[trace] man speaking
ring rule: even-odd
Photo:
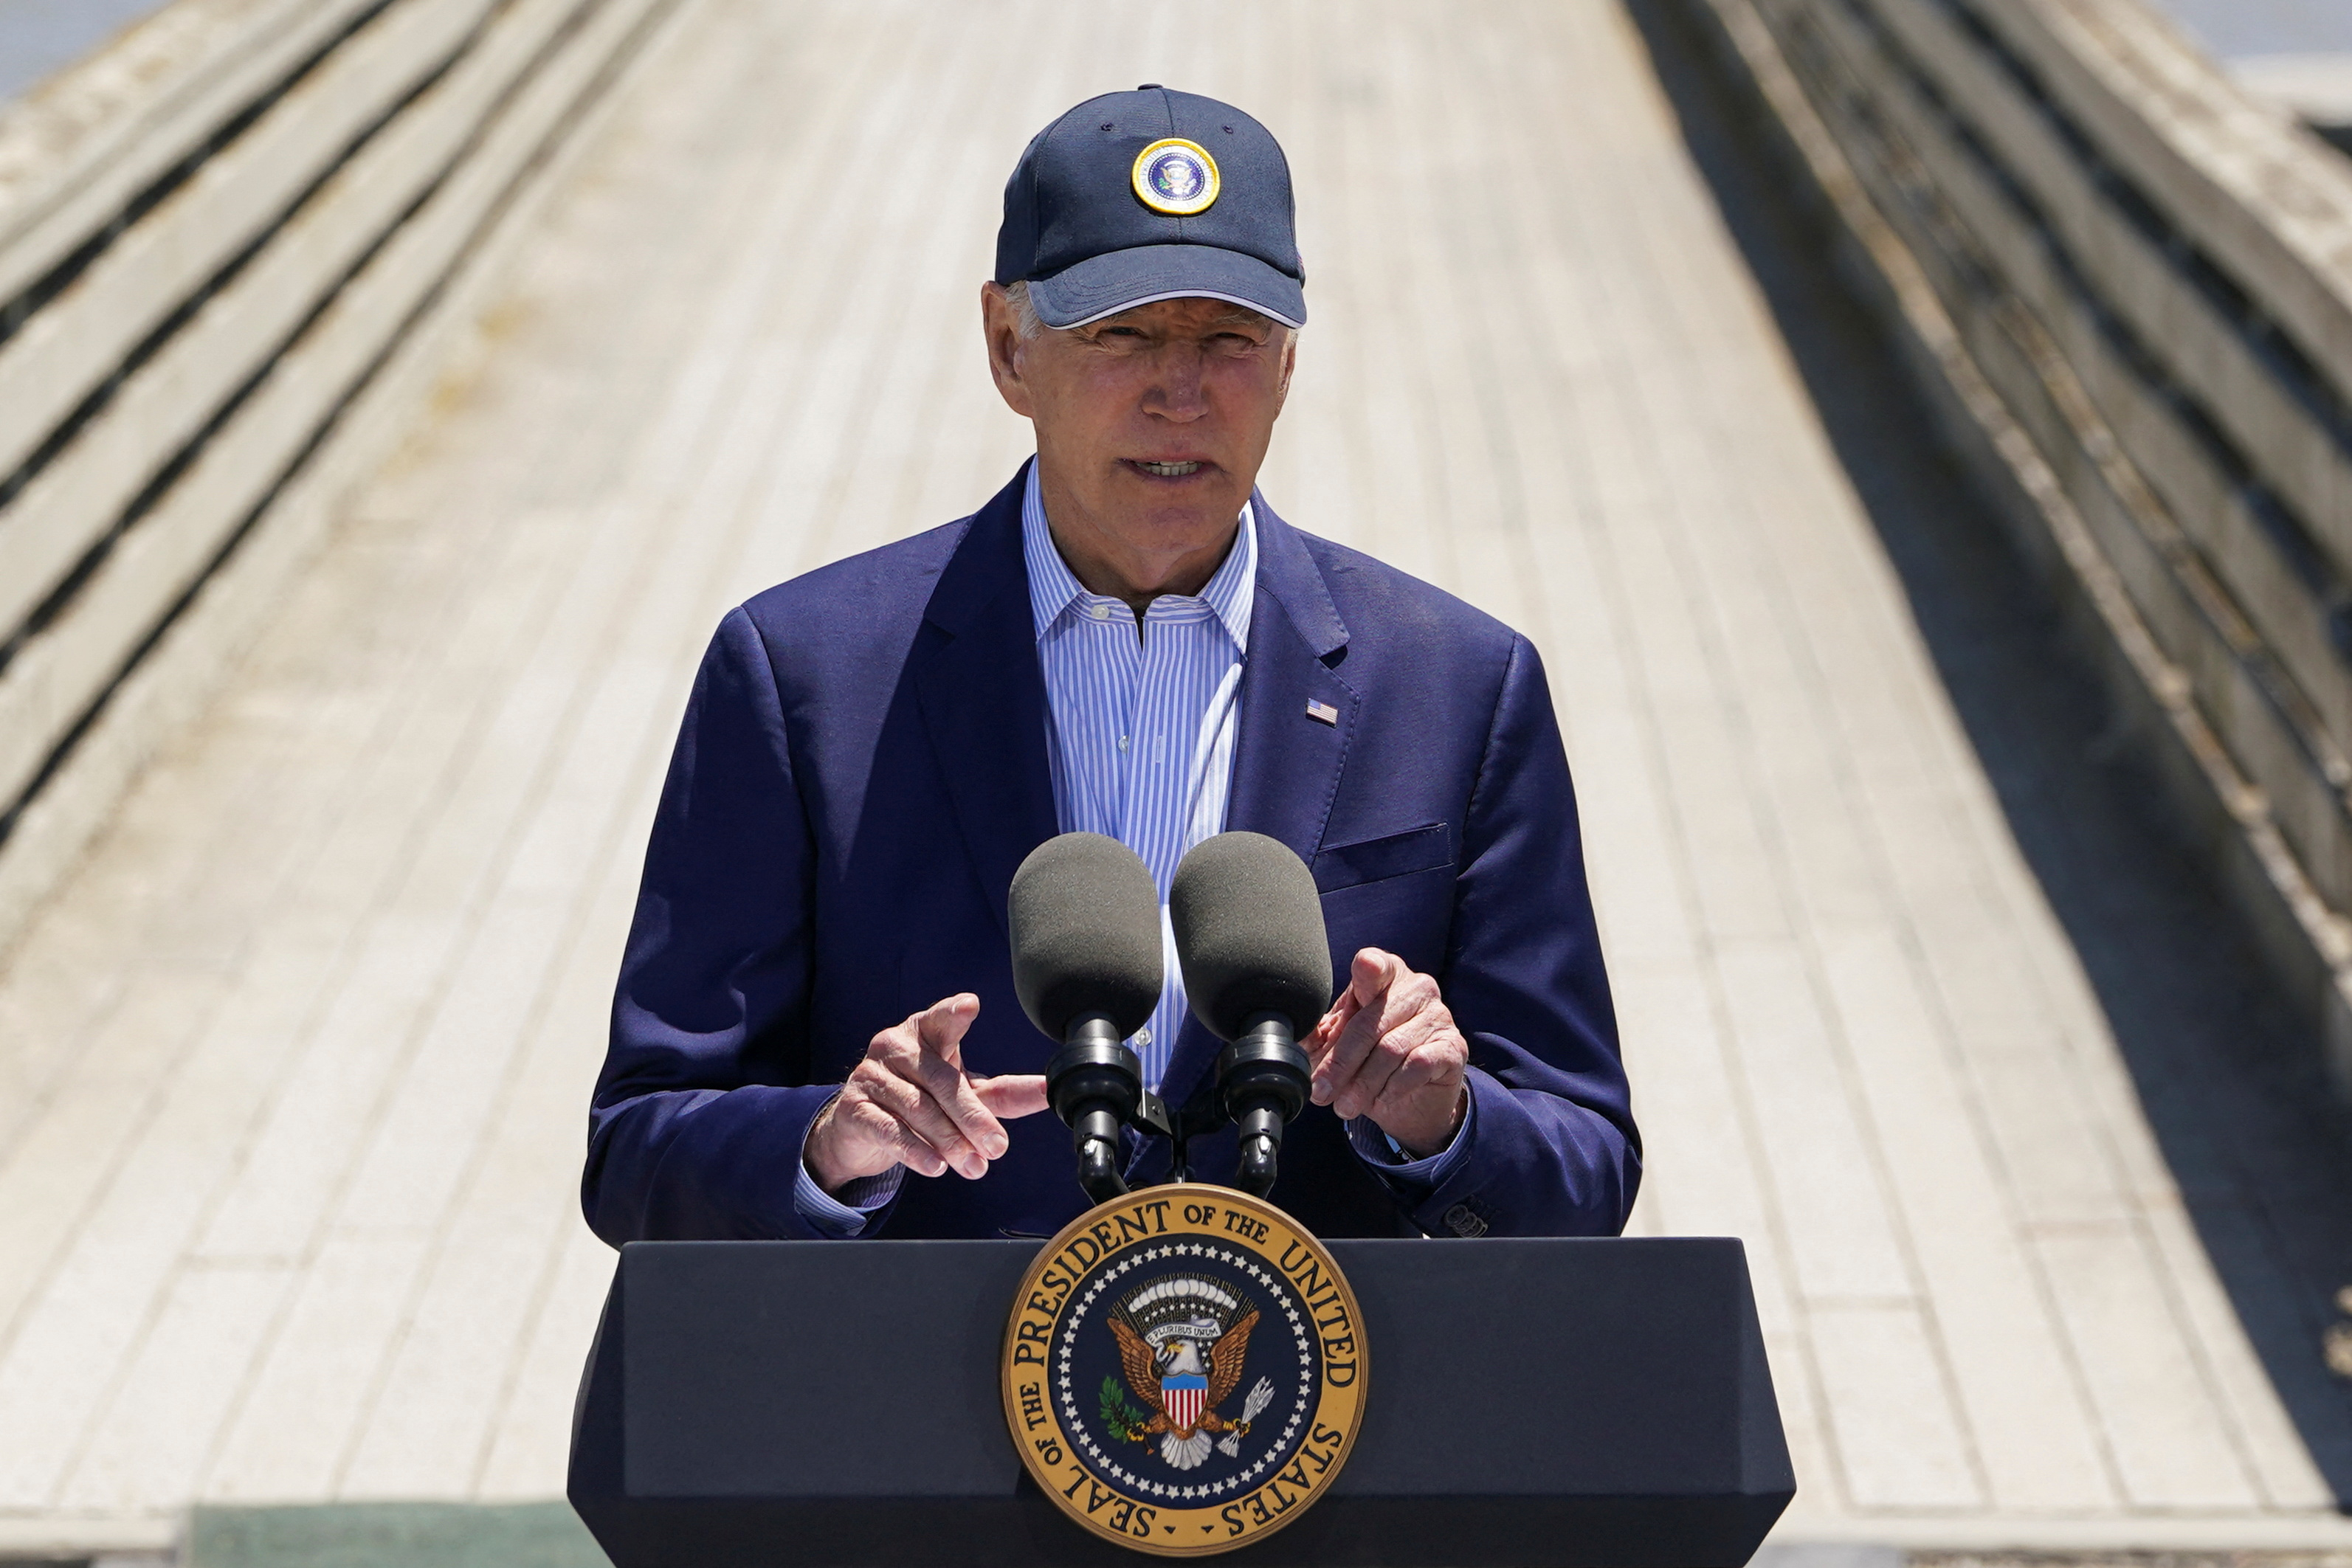
[[[1322,1236],[1609,1235],[1622,1228],[1639,1178],[1638,1147],[1584,873],[1570,776],[1539,659],[1525,638],[1425,583],[1285,524],[1254,487],[1287,389],[1306,312],[1287,162],[1269,131],[1234,107],[1153,85],[1083,102],[1031,141],[1006,186],[994,280],[981,290],[988,360],[1000,395],[1034,427],[1036,456],[973,516],[769,589],[724,618],[698,674],[656,819],[593,1107],[583,1198],[591,1225],[612,1244],[642,1239],[1050,1236],[1087,1206],[1039,1072],[1052,1051],[1016,1005],[1006,933],[1008,884],[1027,852],[1059,831],[1103,832],[1136,849],[1166,894],[1185,850],[1223,830],[1279,839],[1312,867],[1330,941],[1338,1000],[1307,1041],[1313,1103],[1287,1130],[1273,1201]],[[1221,1043],[1192,1016],[1173,960],[1157,1011],[1130,1042],[1163,1100],[1181,1104],[1213,1070]],[[1129,1137],[1128,1181],[1166,1179],[1167,1144]],[[1234,1132],[1194,1143],[1198,1169],[1231,1168]]]

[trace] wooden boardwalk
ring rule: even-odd
[[[339,534],[206,720],[150,772],[90,859],[0,966],[0,1548],[68,1527],[130,1541],[193,1501],[542,1498],[559,1493],[572,1393],[612,1259],[575,1207],[585,1099],[650,808],[693,663],[719,614],[767,582],[970,510],[1027,450],[988,384],[975,321],[1003,177],[1034,129],[1087,93],[1161,79],[1252,106],[1295,160],[1314,321],[1265,484],[1286,515],[1439,582],[1528,632],[1546,652],[1570,742],[1650,1160],[1637,1229],[1746,1237],[1803,1489],[1785,1537],[1950,1542],[2346,1543],[2323,1470],[2352,1449],[2352,1426],[2317,1373],[2291,1416],[2201,1241],[2076,953],[2017,844],[1880,546],[1623,15],[1604,4],[990,4],[688,0],[525,246],[481,347],[396,462],[352,497]]]

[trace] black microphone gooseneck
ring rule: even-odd
[[[1225,1045],[1217,1063],[1216,1095],[1222,1113],[1239,1124],[1240,1157],[1233,1185],[1255,1196],[1265,1197],[1275,1183],[1284,1125],[1306,1106],[1309,1089],[1308,1061],[1297,1041],[1312,1031],[1330,1000],[1332,969],[1320,905],[1311,872],[1287,846],[1267,836],[1234,831],[1205,839],[1186,854],[1171,885],[1171,915],[1192,1009]]]
[[[1113,1021],[1099,1012],[1072,1020],[1064,1044],[1050,1061],[1046,1074],[1049,1098],[1055,1111],[1072,1130],[1080,1186],[1098,1203],[1123,1195],[1129,1190],[1118,1164],[1120,1129],[1136,1119],[1142,1094],[1140,1061]]]
[[[1244,1027],[1243,1033],[1221,1052],[1218,1063],[1218,1093],[1226,1113],[1238,1124],[1239,1157],[1234,1186],[1255,1196],[1266,1197],[1275,1183],[1283,1127],[1303,1109],[1309,1092],[1309,1068],[1304,1052],[1296,1043],[1297,1032],[1286,1017],[1267,1012]]]
[[[1121,1172],[1121,1128],[1138,1120],[1145,1103],[1139,1059],[1123,1042],[1147,1024],[1163,987],[1162,944],[1156,887],[1148,867],[1129,847],[1104,835],[1070,832],[1047,841],[1026,858],[1012,882],[1008,908],[1015,989],[1024,1011],[1041,1031],[1060,1043],[1045,1071],[1049,1102],[1072,1133],[1081,1187],[1097,1203],[1129,1191]]]

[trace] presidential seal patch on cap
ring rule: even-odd
[[[1144,1189],[1091,1209],[1045,1247],[1021,1283],[1003,1357],[1003,1398],[1016,1447],[1038,1486],[1088,1531],[1140,1552],[1181,1556],[1213,1554],[1250,1543],[1291,1521],[1325,1493],[1346,1460],[1361,1424],[1367,1358],[1356,1301],[1325,1247],[1278,1208],[1231,1188],[1184,1185]]]
[[[1131,183],[1138,197],[1155,212],[1186,217],[1204,211],[1218,200],[1222,182],[1215,162],[1204,147],[1181,137],[1156,141],[1143,149],[1132,164]]]

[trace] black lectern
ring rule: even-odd
[[[648,1243],[625,1248],[578,1403],[569,1487],[571,1501],[619,1568],[953,1563],[956,1568],[1135,1568],[1146,1559],[1089,1535],[1055,1510],[1021,1467],[1003,1416],[997,1363],[1012,1298],[1034,1241]],[[1219,1561],[1360,1568],[1738,1568],[1793,1496],[1794,1485],[1739,1242],[1709,1239],[1485,1240],[1337,1240],[1328,1243],[1357,1291],[1370,1352],[1365,1427],[1329,1495],[1291,1525]]]

